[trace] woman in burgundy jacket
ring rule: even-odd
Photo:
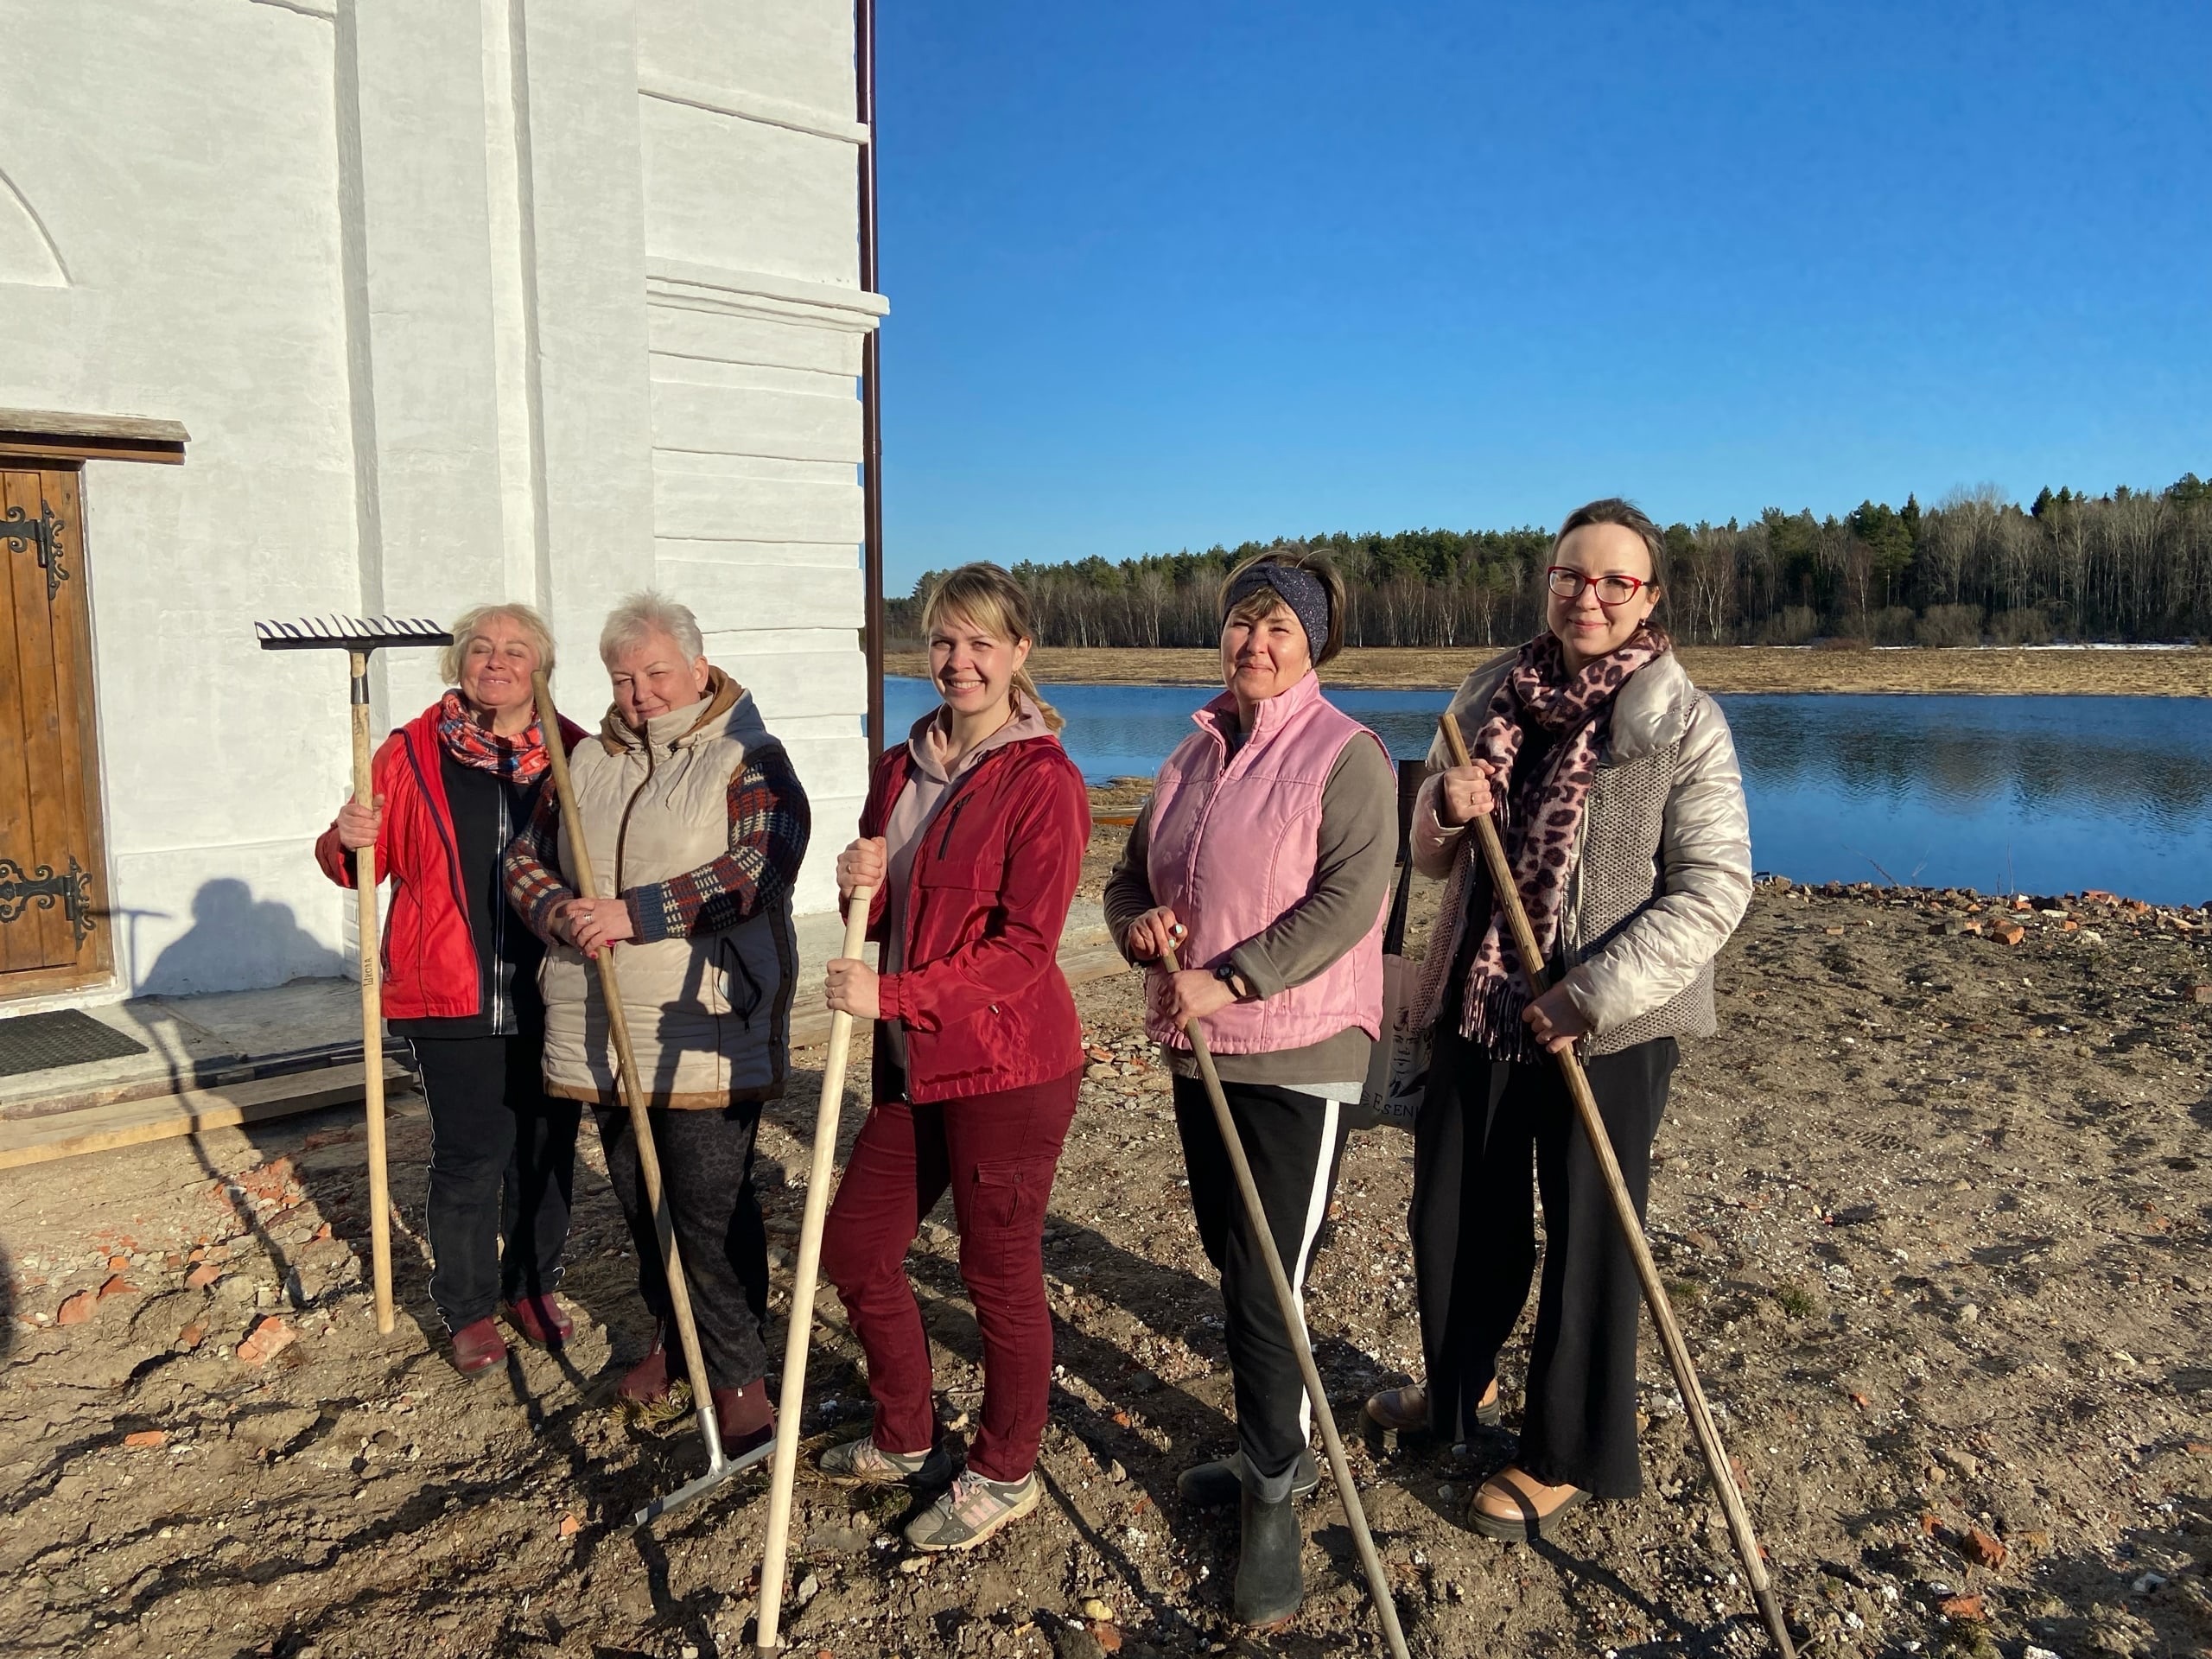
[[[1083,1062],[1080,1023],[1056,953],[1090,835],[1089,800],[1080,775],[1053,734],[1061,723],[1023,671],[1033,637],[1026,595],[998,566],[970,563],[944,576],[925,601],[923,620],[941,704],[875,765],[858,839],[838,859],[841,894],[873,889],[869,935],[880,944],[881,973],[853,958],[829,964],[830,1007],[875,1021],[874,1104],[853,1149],[828,1220],[822,1263],[865,1351],[875,1413],[870,1434],[823,1453],[823,1471],[843,1480],[944,1487],[954,1459],[937,1438],[928,1341],[904,1263],[921,1218],[950,1186],[961,1238],[960,1269],[976,1309],[986,1362],[981,1427],[963,1471],[906,1530],[923,1551],[970,1548],[1036,1507],[1041,1491],[1033,1468],[1047,1412],[1052,1340],[1041,1258],[1042,1228],[1057,1163],[1076,1105]]]
[[[391,1031],[410,1039],[428,1101],[433,1135],[426,1218],[435,1267],[428,1287],[449,1332],[453,1363],[465,1376],[501,1364],[507,1351],[493,1317],[496,1304],[524,1339],[546,1346],[566,1340],[573,1327],[555,1298],[568,1225],[578,1106],[545,1097],[540,1074],[543,1019],[536,972],[543,947],[509,907],[499,868],[507,843],[528,821],[549,766],[530,675],[553,668],[552,641],[543,620],[528,606],[500,605],[474,609],[459,620],[441,669],[455,688],[386,741],[372,761],[373,803],[349,803],[315,845],[318,863],[335,883],[354,886],[354,851],[376,846],[378,874],[394,888],[382,947],[384,1010]],[[563,721],[571,746],[585,734]]]

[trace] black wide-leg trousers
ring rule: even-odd
[[[1525,1306],[1537,1258],[1529,1172],[1533,1153],[1545,1242],[1517,1465],[1540,1482],[1575,1485],[1604,1498],[1633,1497],[1642,1490],[1636,1443],[1636,1363],[1642,1293],[1593,1153],[1581,1130],[1555,1060],[1529,1064],[1497,1061],[1446,1026],[1439,1027],[1426,1098],[1416,1120],[1414,1183],[1410,1216],[1433,1433],[1455,1441],[1470,1437],[1478,1402],[1496,1376],[1497,1357]],[[1584,1068],[1639,1218],[1648,1196],[1651,1151],[1679,1052],[1674,1038],[1664,1038],[1584,1061]]]

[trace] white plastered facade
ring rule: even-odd
[[[830,0],[0,0],[0,407],[179,420],[192,434],[182,467],[88,461],[83,486],[117,982],[82,997],[246,988],[342,969],[351,908],[314,866],[309,849],[351,787],[343,656],[258,652],[251,622],[324,613],[452,616],[483,600],[525,599],[546,610],[560,642],[556,696],[587,727],[607,704],[595,635],[615,598],[651,585],[696,610],[713,658],[753,690],[809,787],[818,848],[801,880],[802,912],[831,904],[830,849],[855,819],[865,777],[859,374],[861,340],[887,307],[858,286],[851,6]],[[379,733],[435,696],[433,652],[385,653],[373,682]]]

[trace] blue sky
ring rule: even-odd
[[[1739,4],[1031,3],[963,0],[958,5],[885,5],[879,57],[887,572],[893,592],[963,558],[1113,557],[1306,531],[1550,523],[1582,499],[1623,492],[1665,520],[1750,517],[1768,504],[1828,512],[1990,481],[2024,497],[2044,483],[2161,485],[2212,461],[2212,4]]]

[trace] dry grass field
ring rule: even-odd
[[[1693,646],[1681,651],[1683,664],[1697,684],[1716,692],[2160,696],[2212,696],[2212,650],[2189,647],[2149,650],[2092,648],[1839,650],[1744,646]],[[1202,649],[1125,650],[1047,647],[1036,652],[1031,667],[1040,683],[1208,684],[1218,679],[1216,653]],[[1496,651],[1478,646],[1466,649],[1374,648],[1347,651],[1326,676],[1333,684],[1368,688],[1449,689]],[[928,672],[923,652],[887,652],[887,672],[917,676]]]

